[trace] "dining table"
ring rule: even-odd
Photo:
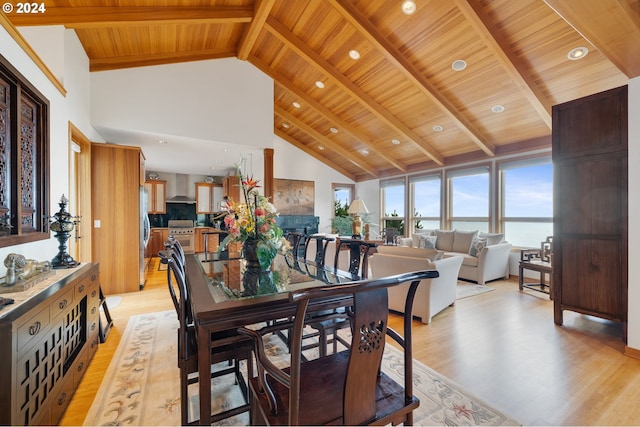
[[[216,351],[216,347],[226,343],[211,340],[211,333],[232,330],[245,326],[273,322],[294,316],[296,305],[289,301],[288,295],[290,291],[331,284],[337,285],[361,279],[345,271],[337,270],[327,266],[319,265],[312,261],[296,258],[290,252],[287,256],[278,255],[272,265],[274,285],[270,291],[251,296],[243,288],[243,276],[246,271],[246,263],[240,252],[216,251],[208,254],[198,253],[185,256],[185,272],[194,321],[197,330],[199,379],[208,378],[211,367],[211,353]],[[211,414],[211,383],[200,380],[199,388],[200,424],[210,424],[210,418],[202,414]],[[308,309],[308,313],[348,306],[352,298],[334,297],[311,302]]]

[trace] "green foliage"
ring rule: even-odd
[[[334,217],[332,220],[332,232],[341,235],[352,235],[352,219],[349,215],[345,217]]]
[[[400,235],[404,235],[404,220],[399,219],[395,220],[391,220],[387,219],[386,221],[385,219],[385,228],[393,228],[397,229]],[[389,217],[398,217],[399,215],[395,210],[389,215],[390,214],[385,214],[385,216]]]
[[[349,204],[345,201],[344,205],[341,205],[340,201],[336,200],[334,203],[334,217],[349,217],[348,208],[349,210]]]

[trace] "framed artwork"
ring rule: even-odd
[[[291,180],[283,179],[274,179],[274,188],[273,203],[281,215],[314,215],[314,181]]]

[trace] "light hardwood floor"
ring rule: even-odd
[[[553,323],[553,305],[546,295],[532,291],[518,292],[517,279],[488,283],[495,291],[460,300],[433,318],[431,325],[414,322],[414,357],[447,377],[467,390],[525,425],[640,425],[640,360],[625,356],[621,328],[618,324],[565,311],[565,324],[560,328]],[[106,343],[101,345],[69,407],[59,425],[81,425],[130,316],[143,313],[173,309],[166,287],[166,273],[157,271],[157,259],[155,259],[144,291],[122,295],[122,304],[110,310],[115,323]],[[391,327],[400,325],[399,316],[390,320]]]

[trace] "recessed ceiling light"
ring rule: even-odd
[[[318,149],[322,151],[323,149],[324,151],[324,146],[320,145],[319,144]]]
[[[500,105],[496,105],[491,108],[491,111],[495,113],[500,113],[504,112],[505,109],[504,106]]]
[[[210,169],[210,170],[214,170],[217,168],[215,166],[211,166]]]
[[[158,140],[157,142],[160,144],[166,144],[169,143],[165,140]]]
[[[452,69],[455,71],[461,71],[465,69],[466,69],[467,65],[466,61],[462,60],[457,60],[452,63]]]
[[[415,1],[411,0],[406,0],[402,2],[401,9],[403,13],[407,15],[411,15],[415,12],[417,7]]]
[[[392,138],[391,143],[395,145],[399,145],[400,143],[401,142],[397,139],[393,139]]]
[[[284,122],[282,123],[282,127],[286,129],[290,128],[290,125],[288,123]]]
[[[331,127],[330,130],[332,133],[336,134],[338,133],[338,129],[334,127]]]
[[[443,129],[443,127],[439,125],[435,125],[434,127],[433,125],[433,130],[436,132],[441,132]]]
[[[584,58],[588,53],[589,52],[588,48],[584,47],[578,47],[573,49],[569,52],[567,56],[569,60],[576,60]]]
[[[302,107],[301,106],[298,102],[294,102],[292,103],[293,107],[298,108]]]
[[[349,57],[354,60],[356,60],[360,59],[360,53],[356,50],[350,50],[349,53]]]
[[[369,151],[366,149],[361,149],[360,151],[364,156],[365,154],[365,156],[369,154]]]
[[[316,87],[321,89],[325,88],[325,84],[321,81],[316,81],[315,83]]]

